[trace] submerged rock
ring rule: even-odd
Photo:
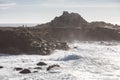
[[[33,71],[33,73],[38,73],[38,71]]]

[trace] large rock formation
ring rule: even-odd
[[[27,27],[29,28],[23,27],[18,27],[16,28],[1,28],[0,31],[0,53],[18,54],[24,54],[22,53],[31,54],[35,54],[46,55],[50,54],[53,50],[57,49],[61,49],[66,50],[69,48],[66,42],[63,42],[55,40],[49,40],[49,38],[45,35],[44,37],[41,35],[45,33],[41,33],[43,31],[40,31],[40,34],[38,29],[38,31],[37,32],[35,27],[35,29],[31,27],[32,28]],[[45,40],[44,38],[45,36],[46,38]]]
[[[110,23],[100,22],[93,22],[89,23],[77,13],[69,13],[66,11],[64,11],[62,15],[58,17],[55,17],[55,19],[45,24],[37,25],[33,27],[0,27],[0,53],[11,53],[18,54],[22,53],[37,54],[45,55],[50,54],[53,50],[58,49],[62,49],[67,50],[68,48],[66,41],[81,40],[94,40],[109,41],[113,40],[118,41],[120,40],[120,26],[111,24]]]
[[[110,23],[100,22],[93,22],[89,23],[83,18],[78,14],[76,13],[69,13],[65,11],[64,11],[62,15],[58,17],[55,18],[55,19],[48,23],[36,26],[38,27],[36,28],[40,28],[44,27],[49,28],[51,29],[48,29],[48,33],[50,34],[45,34],[48,36],[52,36],[52,38],[63,41],[81,40],[104,40],[109,41],[113,40],[118,41],[120,40],[119,30],[120,32],[120,26],[111,24]]]
[[[50,26],[55,27],[65,28],[78,27],[84,27],[89,23],[87,21],[82,18],[79,14],[75,13],[69,13],[66,11],[64,11],[62,15],[59,17],[55,17],[55,19],[51,21]]]

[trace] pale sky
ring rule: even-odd
[[[120,0],[0,0],[0,24],[9,23],[41,23],[45,23],[50,21],[55,18],[53,17],[60,16],[64,10],[65,11],[66,11],[78,13],[89,22],[94,21],[103,21],[115,24],[120,24]]]

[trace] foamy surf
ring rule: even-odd
[[[115,43],[105,42],[73,42],[75,43],[71,43],[68,45],[72,48],[67,51],[59,50],[55,50],[52,54],[47,56],[33,55],[20,55],[4,56],[0,56],[0,65],[1,65],[5,67],[2,69],[0,69],[0,80],[120,80],[120,44],[116,42]],[[23,75],[16,71],[14,71],[14,67],[16,67],[29,68],[32,72],[32,73]],[[43,66],[42,69],[43,70],[38,70],[38,73],[34,73],[33,74],[34,69],[32,68],[36,67],[36,63],[41,61],[47,63],[47,66]],[[51,64],[56,64],[60,65],[60,68],[56,68],[50,70],[52,71],[47,71],[46,69],[49,65],[53,65]]]

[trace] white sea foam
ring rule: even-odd
[[[0,80],[120,80],[120,44],[116,42],[117,43],[111,42],[113,43],[107,42],[74,42],[76,43],[71,43],[68,45],[72,48],[66,51],[60,50],[55,50],[52,54],[47,56],[33,55],[24,55],[0,56],[0,65],[5,67],[2,69],[0,69]],[[35,64],[41,61],[46,62],[48,65],[44,67],[42,67],[43,69],[38,71],[38,73],[32,73],[24,75],[19,74],[19,72],[14,70],[14,67],[30,68],[31,71],[34,71],[34,69],[32,69],[38,65]],[[56,70],[54,69],[52,72],[46,71],[46,67],[53,64],[58,64],[62,67],[60,69]]]

